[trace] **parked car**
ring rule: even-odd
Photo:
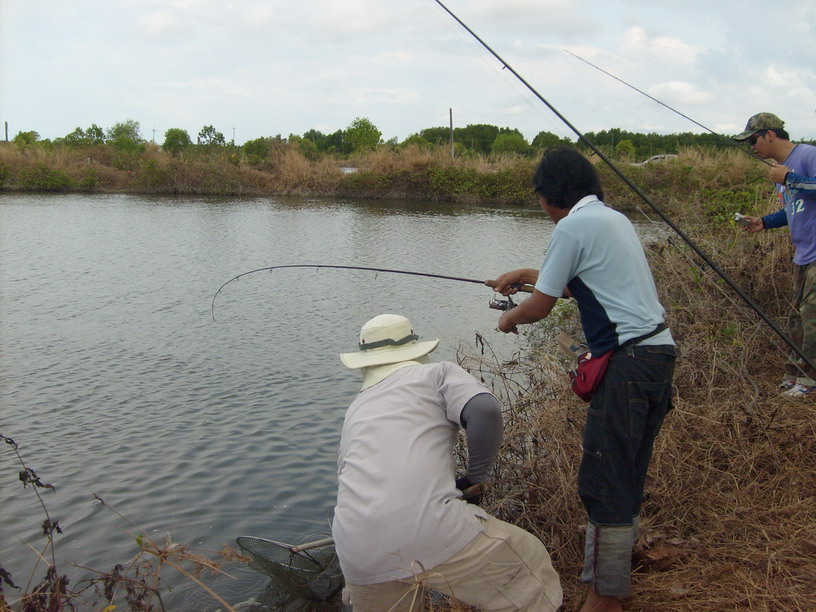
[[[657,154],[659,155],[654,155],[647,159],[641,162],[633,162],[632,165],[641,166],[646,164],[660,161],[664,161],[668,159],[675,158],[678,156],[674,154]]]

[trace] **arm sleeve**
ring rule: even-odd
[[[762,218],[764,229],[769,229],[783,227],[788,225],[787,217],[783,208]]]
[[[468,463],[467,480],[473,484],[484,482],[488,477],[499,451],[503,434],[503,428],[501,410],[497,400],[491,393],[482,393],[475,396],[468,401],[461,412],[461,422],[467,433]]]
[[[560,228],[557,225],[547,249],[547,253],[541,266],[535,288],[542,293],[557,298],[563,297],[565,288],[575,274],[574,262],[577,261],[578,244],[575,239]]]
[[[803,176],[803,175],[792,172],[788,172],[785,178],[785,184],[790,190],[805,191],[812,193],[816,192],[816,177]]]

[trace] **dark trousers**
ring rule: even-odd
[[[583,441],[583,457],[579,472],[579,493],[591,521],[598,525],[631,525],[634,516],[639,514],[647,470],[651,459],[654,440],[659,431],[666,414],[671,407],[671,392],[676,350],[672,345],[643,346],[635,345],[617,350],[610,361],[603,380],[589,406]]]
[[[584,435],[584,452],[579,472],[579,493],[589,518],[587,529],[582,580],[591,584],[598,594],[626,598],[630,593],[632,543],[637,539],[643,491],[654,442],[666,414],[671,408],[671,390],[676,351],[674,346],[641,346],[635,345],[616,350],[610,361],[603,380],[589,406]]]

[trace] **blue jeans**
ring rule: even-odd
[[[611,359],[604,377],[589,406],[583,441],[583,455],[578,478],[579,493],[589,518],[582,580],[591,583],[598,594],[625,598],[630,592],[632,542],[636,539],[635,525],[639,518],[644,486],[654,442],[666,414],[671,408],[672,377],[676,358],[676,347],[669,345],[643,346],[635,345],[618,349]]]

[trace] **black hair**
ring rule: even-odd
[[[777,137],[786,140],[790,140],[790,138],[788,132],[782,128],[768,128],[770,129],[764,131],[771,131],[775,133]]]
[[[592,194],[603,200],[604,196],[599,177],[592,163],[576,150],[565,146],[557,146],[549,149],[545,152],[533,177],[533,188],[539,195],[547,200],[548,204],[557,208],[570,208],[584,197]]]

